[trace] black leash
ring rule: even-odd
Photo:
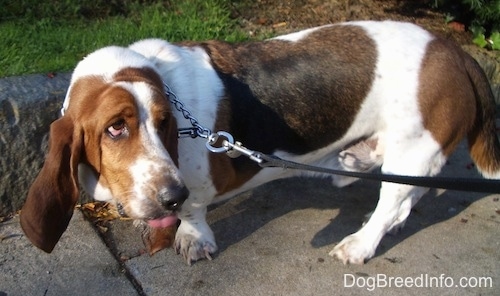
[[[338,175],[371,180],[389,182],[424,187],[473,192],[494,193],[500,193],[500,182],[496,180],[473,178],[472,179],[464,178],[433,177],[409,176],[393,175],[377,173],[368,173],[345,171],[307,165],[281,159],[281,158],[256,152],[255,156],[263,160],[259,165],[264,168],[271,167],[280,167],[284,169],[288,169],[305,170],[315,172]]]
[[[263,168],[276,167],[280,167],[284,169],[290,169],[310,171],[314,172],[352,177],[362,179],[395,183],[430,188],[438,188],[452,190],[472,192],[495,193],[500,193],[500,181],[487,179],[473,178],[438,177],[393,175],[380,173],[358,172],[332,169],[302,164],[282,159],[276,156],[264,154],[260,152],[251,150],[242,146],[240,142],[235,142],[231,134],[220,130],[219,132],[210,134],[207,141],[206,146],[208,150],[214,153],[225,153],[230,157],[234,158],[243,155],[254,161]],[[190,137],[196,137],[201,135],[196,135],[196,128],[188,128]],[[223,139],[222,146],[218,147],[215,145],[219,139]]]
[[[280,167],[284,169],[292,169],[309,171],[321,173],[338,175],[363,179],[403,184],[422,187],[473,192],[494,193],[500,193],[500,181],[494,180],[475,178],[435,177],[417,176],[407,176],[365,172],[356,172],[332,169],[302,164],[282,159],[276,156],[263,154],[263,153],[251,150],[234,141],[232,135],[223,131],[209,135],[206,146],[209,151],[216,153],[221,153],[225,152],[228,156],[235,158],[244,155],[256,162],[263,168],[276,167]],[[218,139],[223,139],[223,144],[219,147],[214,146]]]

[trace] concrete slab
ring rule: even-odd
[[[34,247],[23,234],[20,226],[18,217],[0,224],[0,295],[17,296],[52,295],[56,296],[67,295],[137,295],[136,290],[126,276],[124,270],[115,259],[112,254],[104,244],[90,223],[84,220],[81,212],[76,211],[67,231],[63,235],[59,243],[51,254],[47,254]]]

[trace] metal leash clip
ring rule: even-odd
[[[231,134],[228,133],[223,131],[218,131],[220,132],[210,134],[206,143],[206,148],[210,151],[214,153],[221,153],[229,151],[230,149],[227,143],[235,144],[234,143],[234,139]],[[222,146],[218,147],[214,146],[219,140],[222,137],[226,139],[223,139]]]
[[[264,161],[260,157],[260,153],[254,151],[242,146],[241,142],[235,142],[233,136],[227,132],[221,131],[210,135],[206,144],[206,148],[210,151],[216,153],[220,153],[225,152],[229,157],[234,158],[244,155],[248,157],[252,160],[260,164]],[[218,142],[221,137],[226,139],[222,139],[222,146],[219,147],[213,146]]]

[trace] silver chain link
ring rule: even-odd
[[[164,84],[165,88],[165,92],[170,101],[178,111],[180,111],[185,119],[189,120],[193,128],[179,128],[179,136],[187,135],[193,138],[199,137],[207,139],[212,135],[212,131],[207,128],[202,126],[194,116],[186,109],[184,104],[180,101],[179,101],[177,97],[170,87],[165,83]]]

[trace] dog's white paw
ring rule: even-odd
[[[342,261],[345,264],[364,264],[365,260],[369,259],[373,256],[375,252],[375,248],[365,242],[357,234],[352,234],[343,239],[329,254],[330,256],[335,257]]]
[[[217,247],[213,233],[206,223],[202,223],[192,224],[186,221],[182,221],[177,231],[174,246],[176,253],[181,254],[186,261],[188,265],[195,261],[206,258],[212,260],[211,255],[217,251]]]

